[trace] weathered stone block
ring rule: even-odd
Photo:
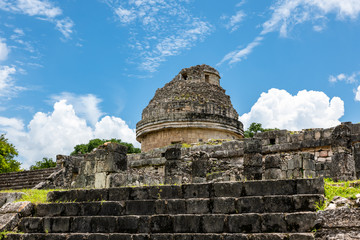
[[[235,198],[214,198],[212,201],[212,207],[213,205],[212,213],[225,213],[229,214],[234,213],[236,212],[235,203]]]
[[[225,221],[226,217],[225,215],[204,215],[202,218],[202,231],[206,233],[220,233],[224,232]]]
[[[330,173],[333,180],[344,180],[342,181],[354,180],[356,175],[355,168],[355,163],[354,156],[347,152],[336,152],[332,157],[332,159]]]
[[[265,180],[266,179],[286,179],[286,172],[281,170],[282,169],[272,168],[270,169],[266,169],[264,173]]]
[[[106,177],[107,177],[106,173],[102,172],[100,173],[95,173],[95,182],[94,187],[97,188],[105,188],[106,184]]]
[[[181,149],[179,148],[169,148],[165,151],[164,156],[167,160],[177,160],[181,158]]]
[[[242,197],[237,200],[236,204],[236,208],[239,214],[240,213],[260,213],[264,212],[264,208],[263,197],[257,197],[253,196],[255,197]]]
[[[324,201],[324,199],[323,195],[311,195],[305,194],[307,195],[294,195],[293,198],[294,205],[295,211],[316,211],[316,203],[318,203]]]
[[[210,200],[200,199],[188,199],[187,201],[186,199],[186,204],[187,212],[185,213],[192,214],[206,214],[210,213],[209,207],[210,203]]]
[[[133,187],[135,188],[130,188],[131,190],[130,195],[130,199],[133,200],[142,200],[149,199],[149,194],[148,189],[150,188],[144,187]]]
[[[288,169],[291,170],[299,168],[302,168],[302,159],[301,155],[294,155],[288,162]]]
[[[214,196],[217,197],[240,197],[242,192],[243,184],[240,182],[224,182],[220,183],[213,183]]]
[[[169,199],[182,198],[183,196],[181,186],[154,186],[149,188],[149,197],[153,199]]]
[[[152,216],[150,219],[150,224],[151,232],[154,233],[171,233],[173,230],[173,218],[169,216],[164,215],[162,216]]]
[[[195,233],[200,231],[201,225],[200,226],[201,221],[201,217],[197,215],[175,215],[174,218],[174,232],[177,233]]]
[[[276,168],[281,168],[281,160],[279,155],[269,155],[265,157],[265,169]]]
[[[210,196],[210,190],[211,184],[194,184],[188,185],[184,184],[186,185],[182,185],[183,192],[184,194],[184,198],[209,198]]]
[[[314,179],[298,179],[296,180],[296,184],[297,194],[324,194],[324,182],[323,178],[318,178]]]
[[[260,215],[256,214],[243,214],[241,215],[232,215],[228,216],[228,226],[229,232],[234,233],[254,233],[261,232],[261,219]]]
[[[282,212],[292,212],[294,209],[294,205],[292,197],[284,195],[285,196],[266,196],[263,198],[264,206],[264,211],[269,213]]]
[[[117,226],[116,217],[107,217],[100,216],[102,217],[92,217],[91,222],[91,232],[98,233],[105,233],[116,232],[117,228]]]
[[[262,232],[286,232],[287,230],[287,226],[285,220],[284,214],[280,213],[276,213],[272,214],[264,214],[262,217]]]
[[[128,215],[150,215],[155,214],[155,201],[153,200],[141,200],[137,201],[130,201],[126,202],[126,208],[125,213]]]
[[[3,206],[0,209],[0,214],[13,213],[18,213],[20,217],[26,217],[30,215],[32,213],[34,206],[31,202],[27,201],[23,201],[25,202],[11,202],[7,203]]]
[[[122,187],[124,188],[111,188],[107,191],[109,191],[109,200],[112,201],[129,200],[130,198],[130,196],[131,188],[127,187]]]
[[[254,181],[244,182],[244,188],[243,195],[246,196],[255,196],[274,195],[291,195],[296,193],[296,186],[297,182],[292,180],[278,180],[276,181]]]
[[[174,199],[172,200],[167,200],[167,210],[168,214],[181,214],[186,212],[186,204],[185,200],[181,199]]]
[[[0,232],[7,231],[11,231],[18,225],[19,221],[19,214],[17,213],[6,213],[0,215]]]
[[[262,155],[259,153],[255,153],[253,154],[244,154],[244,166],[258,167],[262,167]]]
[[[68,217],[64,217],[60,218],[56,218],[52,219],[51,232],[60,233],[62,233],[69,232],[70,226],[70,218]]]
[[[124,202],[103,202],[101,205],[101,210],[100,208],[99,215],[102,216],[119,216],[123,214],[125,209]]]
[[[130,233],[136,233],[138,230],[139,221],[139,217],[137,216],[120,216],[122,217],[117,217],[117,224],[118,222],[117,232]]]
[[[87,233],[91,232],[91,218],[89,217],[75,217],[77,218],[73,218],[70,227],[70,231],[73,233]]]
[[[287,230],[290,232],[309,232],[315,227],[316,213],[312,212],[307,212],[309,213],[290,213],[285,215],[285,220],[287,224]]]

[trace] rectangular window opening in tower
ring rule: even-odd
[[[209,75],[205,74],[205,82],[209,83]]]

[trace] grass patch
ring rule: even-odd
[[[335,182],[330,179],[325,179],[325,195],[326,199],[330,202],[335,196],[339,196],[350,199],[356,199],[356,195],[360,193],[360,187],[359,185],[354,187],[350,186],[356,181],[339,182]],[[339,183],[343,183],[344,184],[339,184]]]
[[[15,201],[15,202],[28,201],[32,202],[34,204],[44,203],[48,203],[47,200],[47,193],[53,191],[61,191],[61,189],[21,189],[17,190],[4,190],[0,191],[0,192],[5,193],[17,192],[21,192],[25,193],[22,197],[21,199]]]
[[[325,185],[324,184],[325,192],[325,201],[316,203],[315,204],[317,210],[324,210],[333,199],[336,196],[338,196],[350,199],[356,199],[356,195],[360,193],[360,184],[355,184],[359,182],[359,180],[351,181],[341,181],[335,182],[331,179],[330,178],[326,178],[324,179]]]

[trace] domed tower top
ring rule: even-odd
[[[205,82],[219,86],[220,86],[220,78],[221,78],[218,71],[212,67],[204,64],[201,65],[193,66],[189,68],[185,68],[181,70],[178,76],[180,80],[184,80],[194,82]]]
[[[136,131],[137,139],[141,144],[142,151],[148,151],[152,149],[169,145],[175,143],[191,143],[205,141],[209,139],[238,139],[243,137],[243,125],[238,119],[238,114],[231,104],[230,97],[225,94],[225,90],[220,85],[220,76],[217,70],[207,65],[199,65],[183,69],[168,83],[162,88],[157,90],[154,97],[143,111],[142,116],[142,120],[138,122]]]

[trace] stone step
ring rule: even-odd
[[[0,182],[0,187],[8,187],[15,186],[23,184],[23,185],[34,184],[34,183],[36,184],[42,181],[46,180],[46,177],[37,177],[39,178],[23,179],[19,179],[11,181],[5,182]]]
[[[199,184],[171,185],[136,187],[126,187],[103,189],[77,190],[63,191],[56,191],[48,193],[48,198],[49,202],[64,201],[72,202],[77,200],[78,202],[107,200],[111,201],[130,200],[160,199],[193,198],[226,197],[258,196],[275,195],[315,194],[324,194],[324,183],[322,178],[317,179],[305,179],[283,180],[270,180],[256,181],[234,182],[224,182]]]
[[[223,214],[246,213],[266,213],[287,212],[316,211],[315,202],[319,202],[323,200],[323,195],[289,195],[267,196],[260,196],[233,198],[227,197],[196,199],[169,199],[147,200],[108,201],[102,202],[81,202],[38,204],[35,208],[35,217],[66,216],[83,216],[110,215],[114,216],[131,215],[175,214],[204,214],[208,213]]]
[[[3,177],[4,178],[0,179],[0,183],[16,181],[22,181],[36,179],[41,178],[45,178],[49,177],[52,173],[52,172],[50,173],[43,173],[28,175],[19,176],[15,176],[7,178]]]
[[[166,215],[140,216],[135,215],[119,216],[104,216],[60,217],[30,217],[22,218],[19,226],[19,230],[26,233],[126,233],[280,233],[303,232],[310,232],[315,228],[316,213],[312,212],[299,212],[295,213],[289,213],[237,214],[230,215],[220,214],[188,214]]]
[[[14,190],[29,189],[34,187],[38,184],[36,183],[37,184],[33,184],[19,185],[2,187],[1,186],[0,190],[10,190],[8,189]]]
[[[123,234],[119,233],[109,234],[88,234],[90,233],[82,234],[49,234],[8,234],[6,240],[46,240],[113,240],[314,240],[314,237],[312,233],[288,233],[284,234],[274,233],[248,234],[180,234]]]
[[[7,179],[12,177],[25,176],[25,175],[29,176],[39,174],[49,174],[49,175],[54,172],[60,169],[58,168],[47,168],[49,169],[32,170],[16,172],[6,173],[1,173],[0,175],[0,179]]]

